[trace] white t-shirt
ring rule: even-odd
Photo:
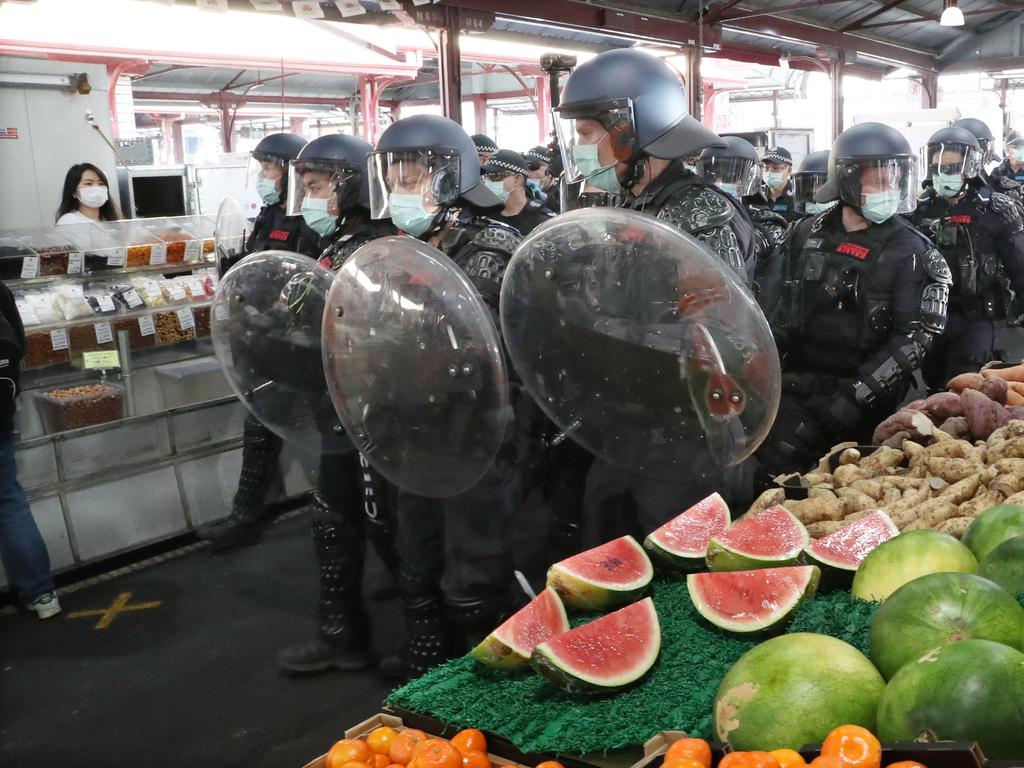
[[[74,224],[74,225],[98,223],[81,212],[76,210],[63,214],[56,222],[57,226]]]

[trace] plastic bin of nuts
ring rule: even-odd
[[[173,344],[196,339],[195,321],[188,306],[178,310],[155,313],[153,317],[158,341],[163,344]]]
[[[91,426],[121,419],[124,415],[124,388],[110,384],[91,384],[81,386],[51,390],[47,392],[36,393],[36,402],[44,428],[48,434]]]
[[[70,358],[67,335],[65,329],[56,329],[52,331],[41,330],[25,332],[26,350],[22,365],[25,369],[44,367],[69,362]]]

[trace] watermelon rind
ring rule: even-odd
[[[851,549],[851,555],[858,546],[865,546],[858,536],[861,532],[866,532],[869,527],[881,525],[889,534],[885,541],[901,534],[899,529],[884,511],[876,510],[862,518],[830,534],[808,544],[805,548],[805,555],[809,561],[822,567],[845,571],[852,575],[869,552],[863,552],[859,559],[849,558],[844,561],[823,551],[825,547],[840,542]],[[871,549],[877,548],[884,541],[878,541]]]
[[[646,598],[640,601],[581,626],[555,639],[560,644],[571,640],[574,633],[595,625],[613,625],[624,618],[620,614],[642,610],[651,629],[644,638],[634,637],[636,642],[646,644],[646,652],[626,671],[616,676],[601,676],[595,671],[591,657],[600,655],[600,649],[590,645],[591,650],[588,654],[587,664],[583,667],[576,665],[560,654],[553,641],[542,643],[535,648],[531,657],[531,664],[536,671],[566,693],[591,695],[617,692],[637,683],[651,670],[658,658],[661,644],[660,626],[652,598]],[[633,636],[638,624],[630,621]]]
[[[530,603],[503,623],[475,647],[471,650],[471,655],[478,661],[488,667],[513,671],[527,669],[530,664],[530,658],[533,648],[524,646],[515,638],[515,633],[517,621],[522,621],[524,612],[530,611],[537,601],[542,599],[550,601],[555,610],[556,622],[548,628],[551,638],[569,631],[570,627],[564,606],[554,589],[547,588]]]
[[[659,563],[669,568],[677,570],[693,570],[703,568],[708,541],[702,539],[687,547],[674,540],[674,534],[682,522],[702,517],[717,534],[723,531],[730,525],[731,519],[729,508],[724,499],[717,492],[710,495],[648,535],[644,543],[645,549],[652,554]]]
[[[653,578],[654,570],[647,553],[632,536],[625,536],[552,565],[547,573],[547,586],[554,589],[567,607],[581,611],[602,611],[628,604],[641,597]],[[638,577],[628,581],[615,581],[612,577],[598,580],[573,572],[571,562],[574,558],[612,548],[624,544],[641,565],[642,573]]]
[[[795,516],[783,507],[773,507],[752,517],[739,521],[721,535],[713,538],[709,542],[705,558],[708,568],[713,571],[739,571],[770,567],[796,565],[810,539],[805,527]],[[737,528],[753,526],[769,512],[772,516],[784,515],[791,523],[793,531],[799,534],[797,540],[787,546],[780,546],[776,554],[769,555],[745,553],[739,547],[732,545],[724,538]]]
[[[692,574],[687,577],[687,587],[694,607],[708,622],[724,630],[736,633],[755,633],[770,630],[788,620],[798,605],[805,599],[812,597],[816,592],[821,573],[817,566],[809,565],[736,572],[719,572]],[[762,602],[751,606],[743,613],[744,619],[732,618],[723,614],[707,603],[700,590],[701,584],[706,581],[751,578],[769,579],[778,572],[788,572],[801,578],[796,585],[796,589],[783,596],[776,596],[770,604]],[[764,613],[754,615],[758,609]]]
[[[955,538],[947,534],[930,530],[916,530],[906,532],[881,544],[864,559],[854,575],[851,591],[853,597],[869,602],[882,602],[900,587],[913,580],[934,573],[974,573],[977,569],[977,560],[970,550]]]

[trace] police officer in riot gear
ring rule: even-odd
[[[319,254],[318,235],[307,226],[301,217],[289,216],[286,211],[288,192],[288,163],[296,157],[306,144],[303,138],[288,132],[265,136],[251,153],[251,170],[258,193],[264,202],[243,251],[221,259],[219,266],[222,274],[247,254],[267,250],[284,250],[314,257]],[[264,504],[282,447],[280,438],[267,429],[250,413],[244,423],[243,459],[240,478],[229,517],[200,529],[199,537],[210,542],[213,552],[256,542],[269,521],[264,513]]]
[[[566,82],[559,106],[555,111],[566,184],[584,183],[584,204],[618,205],[649,213],[700,239],[750,285],[756,256],[755,234],[742,205],[707,181],[686,169],[681,158],[692,156],[707,147],[723,147],[726,143],[687,112],[685,95],[674,72],[661,60],[631,48],[604,52],[575,69]]]
[[[793,210],[800,216],[813,215],[819,214],[833,205],[834,201],[823,203],[815,201],[816,194],[827,181],[828,172],[829,150],[823,150],[810,153],[806,156],[793,176],[794,194]]]
[[[381,662],[381,672],[392,677],[415,677],[454,654],[464,652],[467,639],[479,639],[493,628],[508,604],[510,587],[514,583],[510,534],[521,491],[516,469],[516,445],[506,442],[486,474],[470,489],[451,498],[431,499],[400,490],[398,496],[398,545],[401,561],[398,584],[408,631],[404,652]],[[502,210],[502,202],[484,185],[475,143],[457,123],[439,116],[419,115],[397,121],[383,132],[370,158],[371,200],[373,217],[389,216],[399,231],[417,238],[443,251],[465,272],[496,319],[503,273],[521,239],[519,232],[488,217]]]
[[[981,171],[982,151],[974,135],[962,128],[951,126],[936,131],[922,150],[922,166],[925,170],[927,187],[909,220],[934,242],[948,264],[954,279],[950,298],[948,326],[944,335],[939,338],[923,369],[929,390],[944,390],[947,380],[960,373],[976,370],[996,357],[995,346],[996,322],[1007,319],[1013,296],[1024,296],[1024,224],[1019,209],[1009,197],[992,191],[986,200],[970,182]]]
[[[765,210],[780,216],[788,222],[798,221],[801,215],[796,212],[791,182],[793,167],[792,154],[782,146],[769,149],[761,160],[762,170],[762,184],[754,194],[744,198],[744,203],[753,211]]]
[[[984,169],[993,160],[994,146],[994,136],[987,124],[976,118],[963,118],[953,123],[954,127],[964,128],[973,134],[977,140],[982,153],[981,168],[976,176],[968,182],[972,187],[976,188],[983,198],[987,198],[991,191],[998,191],[1011,197],[1020,205],[1024,205],[1021,184],[1008,175],[995,173],[996,168],[991,175]]]
[[[895,409],[905,394],[912,377],[945,327],[951,273],[941,253],[898,213],[912,212],[916,202],[917,162],[904,136],[889,126],[871,122],[855,125],[838,136],[830,152],[828,182],[816,193],[819,203],[838,199],[840,204],[800,222],[789,242],[784,259],[782,297],[775,307],[766,307],[783,363],[782,399],[774,427],[756,455],[763,472],[760,485],[778,473],[803,470],[838,440],[868,441],[876,424]]]
[[[528,198],[527,176],[529,172],[526,162],[521,155],[510,150],[499,150],[481,168],[484,184],[505,205],[501,212],[494,214],[495,219],[512,227],[524,236],[528,235],[538,226],[554,216],[553,212],[537,200]]]
[[[990,176],[993,180],[1000,179],[1007,179],[1014,182],[1018,185],[1024,185],[1024,134],[1013,130],[1004,141],[1005,157],[1002,163],[991,171]]]
[[[277,656],[280,667],[290,673],[308,673],[365,668],[373,663],[369,617],[361,596],[365,543],[368,536],[387,569],[397,574],[398,565],[393,514],[386,483],[364,462],[338,426],[336,439],[329,440],[321,454],[317,484],[312,503],[312,536],[319,566],[318,634],[314,640],[284,650]],[[372,145],[350,135],[325,135],[307,144],[290,165],[288,209],[320,234],[320,262],[336,271],[361,244],[396,232],[388,220],[370,220],[368,175],[365,162]]]

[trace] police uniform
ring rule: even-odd
[[[1001,164],[988,173],[992,179],[1007,179],[1014,182],[1018,185],[1024,185],[1024,163],[1015,171],[1012,167],[1009,159],[1005,159]]]
[[[782,298],[773,306],[765,306],[783,361],[783,395],[775,425],[756,456],[767,476],[804,469],[840,438],[867,444],[878,421],[894,411],[907,391],[912,376],[945,326],[950,275],[946,262],[928,240],[899,215],[855,232],[844,231],[841,205],[799,223],[782,260]]]
[[[977,370],[996,356],[995,345],[996,322],[1007,320],[1013,296],[1024,297],[1024,220],[1017,205],[1009,197],[998,192],[990,192],[987,200],[974,188],[969,186],[959,198],[948,201],[930,187],[910,217],[911,222],[933,241],[947,262],[954,278],[949,307],[949,321],[945,334],[938,341],[924,368],[925,380],[931,390],[942,390],[948,380],[959,373]]]
[[[542,203],[531,198],[519,213],[512,215],[495,214],[493,218],[498,221],[507,225],[516,230],[524,237],[528,235],[537,227],[556,215]]]

